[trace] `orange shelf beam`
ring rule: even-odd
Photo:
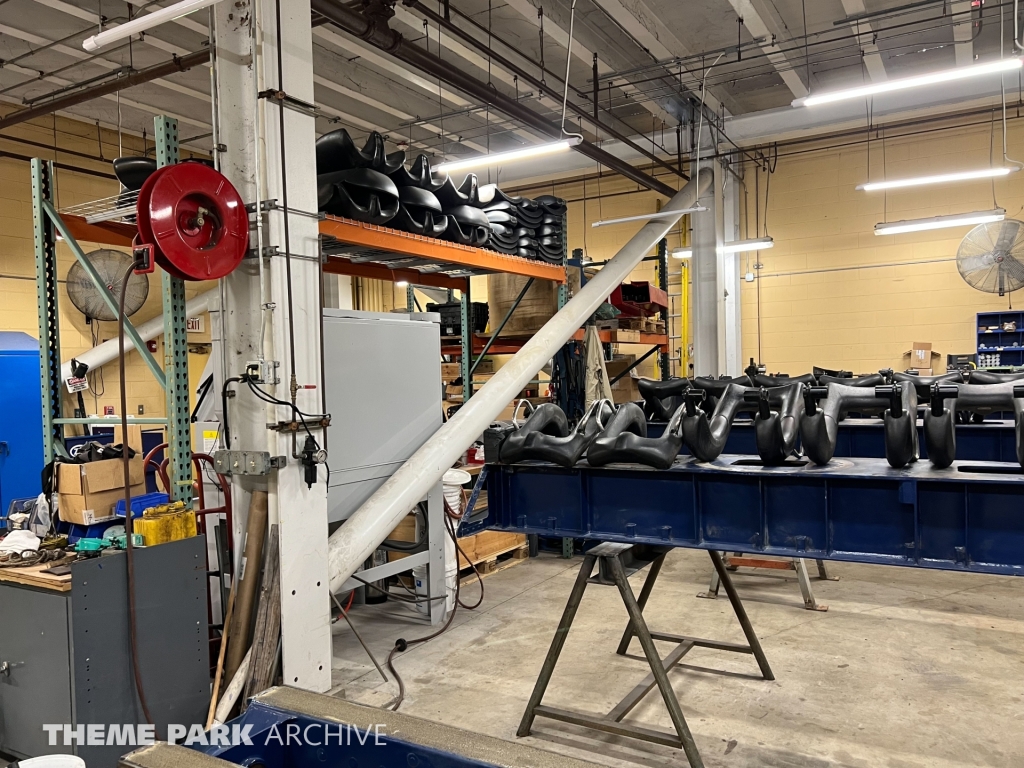
[[[328,216],[320,221],[319,226],[321,235],[332,237],[345,244],[395,254],[447,263],[453,265],[490,272],[515,274],[563,283],[566,279],[565,270],[560,266],[503,254],[482,248],[467,246],[404,232],[389,228],[341,218]],[[425,282],[417,276],[414,281],[418,283]]]
[[[125,247],[130,247],[137,232],[136,226],[112,221],[89,224],[84,217],[62,214],[61,217],[75,239],[79,241]]]

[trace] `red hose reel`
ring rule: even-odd
[[[237,191],[225,176],[209,166],[196,162],[184,162],[162,167],[151,174],[140,190],[137,202],[137,219],[139,247],[152,245],[155,260],[167,273],[185,280],[216,280],[229,274],[240,264],[248,249],[249,219],[243,202]]]

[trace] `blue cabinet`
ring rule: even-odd
[[[0,332],[0,516],[6,516],[11,499],[37,496],[41,491],[40,476],[44,459],[39,354],[39,342],[24,332]]]
[[[1024,365],[1024,311],[1006,311],[977,313],[977,339],[978,367],[987,369],[1000,368],[1016,369]]]

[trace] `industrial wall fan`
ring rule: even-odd
[[[66,285],[70,300],[87,318],[104,321],[117,321],[117,312],[110,310],[83,266],[77,260],[68,271]],[[85,255],[115,300],[120,297],[124,275],[133,263],[131,254],[109,249],[100,249]],[[128,281],[125,299],[125,314],[130,317],[141,308],[147,299],[149,291],[148,275],[132,273]]]
[[[1024,222],[1012,218],[1001,221],[982,224],[971,230],[964,238],[959,246],[956,258],[958,270],[965,281],[974,288],[1001,296],[1024,287]]]

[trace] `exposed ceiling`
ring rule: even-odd
[[[598,101],[604,121],[623,134],[647,136],[645,147],[663,151],[680,120],[686,120],[705,83],[708,109],[737,116],[783,107],[807,93],[1000,57],[1000,13],[1005,13],[1004,47],[1010,51],[1012,6],[989,0],[807,0],[576,0],[569,96],[592,113],[594,51],[598,51]],[[539,134],[409,69],[386,54],[326,24],[313,29],[315,94],[323,115],[316,124],[320,133],[344,126],[357,138],[377,128],[393,143],[440,156],[497,151],[542,141]],[[140,69],[208,46],[207,10],[163,25],[141,38],[91,55],[82,50],[82,39],[97,32],[101,5],[108,25],[128,20],[129,4],[111,0],[0,0],[0,98],[19,105],[33,104],[79,86],[114,76],[124,68]],[[450,0],[452,22],[560,94],[565,70],[571,0]],[[208,67],[199,67],[75,106],[69,114],[138,133],[149,131],[155,113],[177,116],[187,147],[210,150],[210,76]],[[417,11],[398,3],[391,27],[505,94],[513,95],[557,124],[561,103],[494,63],[487,56],[423,19]],[[427,8],[442,10],[439,0],[425,0]],[[141,7],[148,10],[170,2],[162,0]],[[584,121],[581,127],[593,138],[594,129]]]

